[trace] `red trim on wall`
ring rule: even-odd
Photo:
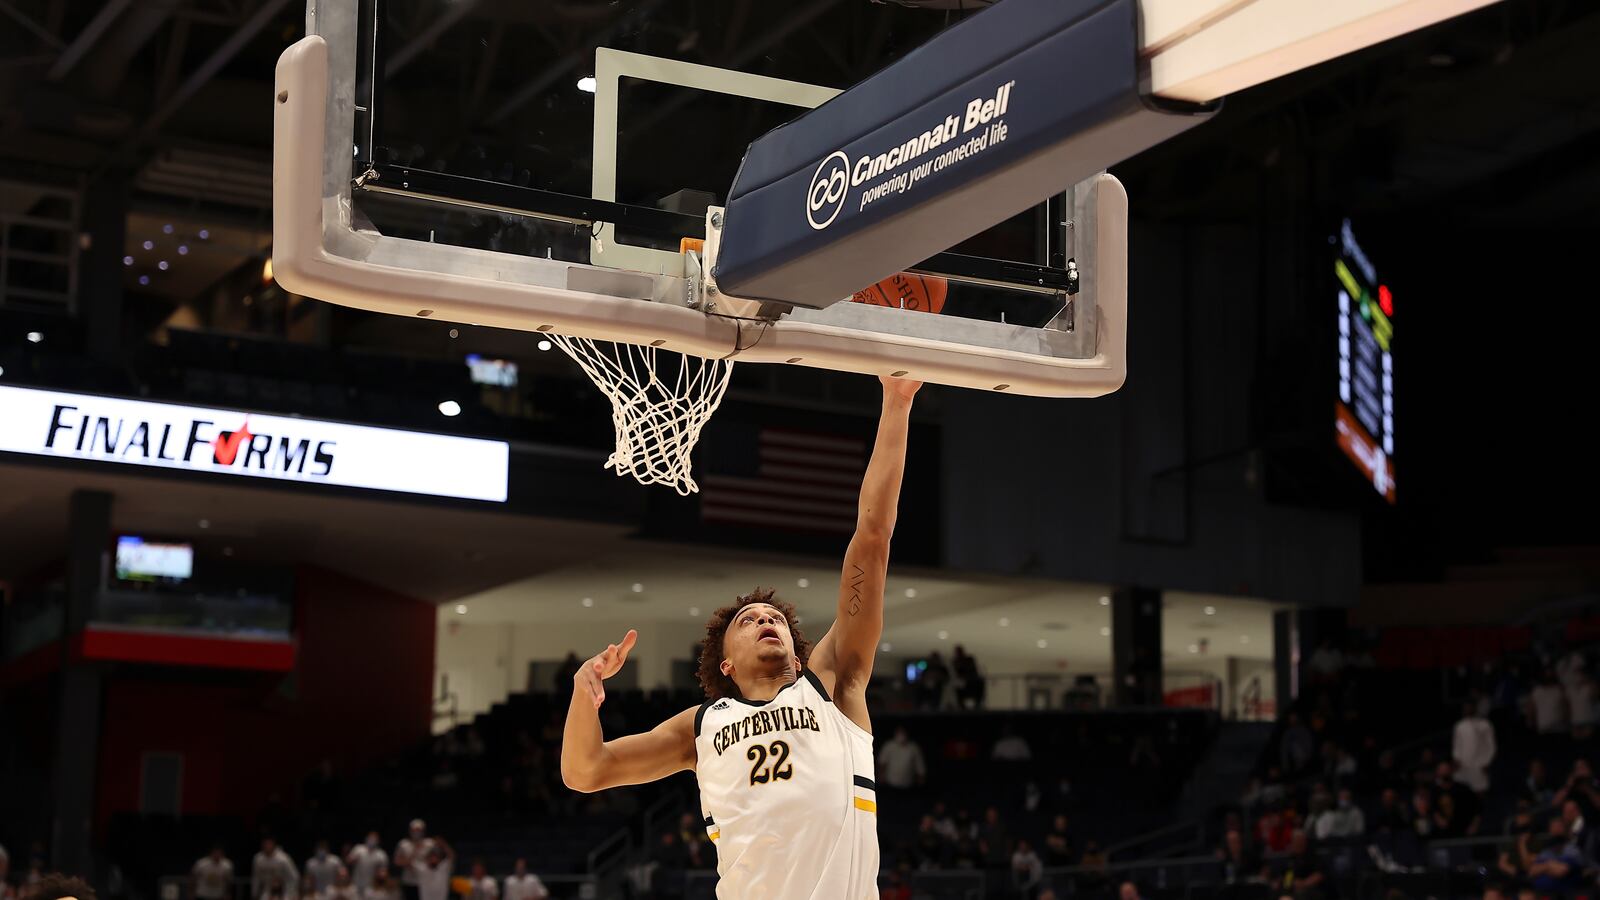
[[[248,640],[119,629],[89,626],[77,640],[79,656],[83,659],[280,672],[292,671],[295,661],[295,646],[291,641]]]

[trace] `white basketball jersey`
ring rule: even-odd
[[[764,703],[727,697],[702,705],[696,720],[697,773],[705,825],[718,853],[718,900],[872,900],[877,897],[878,850],[872,737],[836,708],[817,677],[806,669],[801,678]]]

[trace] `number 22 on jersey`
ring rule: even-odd
[[[753,761],[749,783],[753,786],[780,780],[788,780],[793,778],[793,765],[788,763],[790,748],[786,741],[774,741],[769,745],[753,744],[747,751],[747,759]],[[769,755],[772,761],[771,766],[767,765]]]

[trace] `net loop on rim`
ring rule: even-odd
[[[658,358],[658,348],[554,334],[546,335],[573,359],[610,402],[616,438],[615,448],[605,464],[619,475],[631,475],[642,484],[667,484],[684,497],[699,490],[691,472],[691,454],[704,426],[724,398],[734,364],[731,359],[712,359],[666,351],[661,354],[677,360],[675,375],[667,358]]]

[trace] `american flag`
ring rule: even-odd
[[[747,526],[757,525],[784,530],[852,534],[856,523],[859,491],[868,449],[866,439],[762,426],[756,436],[753,469],[739,474],[708,473],[701,481],[701,515],[704,522]]]

